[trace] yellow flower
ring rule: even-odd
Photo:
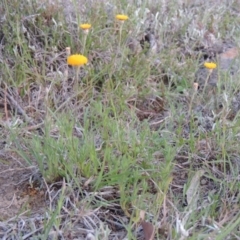
[[[212,62],[205,62],[204,65],[207,69],[215,69],[217,66],[217,64]]]
[[[118,14],[120,15],[116,15],[116,19],[122,21],[124,21],[128,19],[128,16],[126,15],[122,15]]]
[[[86,23],[84,24],[80,24],[80,26],[79,27],[83,30],[89,30],[91,28],[91,24]]]
[[[67,63],[68,65],[77,66],[81,66],[85,64],[87,64],[88,60],[85,56],[78,54],[74,54],[76,55],[70,55],[67,59]]]

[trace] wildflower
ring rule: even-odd
[[[78,54],[74,54],[76,55],[70,55],[67,59],[67,63],[68,65],[77,66],[81,66],[85,64],[87,64],[88,60],[85,56]]]
[[[122,21],[124,21],[128,19],[128,16],[126,15],[122,15],[118,14],[120,15],[116,15],[116,19]]]
[[[66,47],[66,50],[65,48],[67,56],[70,56],[71,54],[71,48],[70,47]]]
[[[216,68],[217,66],[217,64],[212,62],[205,62],[204,65],[207,69],[211,70]]]
[[[193,84],[193,88],[196,92],[198,89],[199,84],[196,82],[194,82]]]
[[[208,72],[209,72],[205,81],[205,83],[203,88],[203,92],[204,94],[207,86],[207,85],[209,82],[210,77],[213,71],[213,68],[214,70],[217,66],[217,64],[213,62],[205,62],[204,65],[208,70]]]
[[[83,30],[89,30],[91,28],[91,24],[86,23],[84,24],[80,24],[80,26],[79,27]]]

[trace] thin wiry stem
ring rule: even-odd
[[[76,77],[74,85],[74,89],[77,94],[79,81],[79,76],[80,66],[77,66],[76,69]]]
[[[83,45],[82,54],[85,54],[86,41],[87,37],[87,33],[85,33],[83,39]],[[85,31],[86,31],[86,30],[85,29]]]
[[[210,69],[207,77],[204,84],[203,93],[204,94],[208,83],[209,81],[209,79],[212,73],[212,69]]]
[[[119,51],[120,49],[122,39],[122,35],[123,23],[125,22],[121,21],[120,25],[119,34]]]

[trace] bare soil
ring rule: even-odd
[[[25,162],[18,158],[14,156],[14,153],[8,153],[1,151],[0,154],[0,170],[1,168],[0,177],[0,220],[2,221],[6,220],[23,213],[25,214],[31,212],[41,212],[46,206],[47,202],[45,199],[45,193],[43,189],[40,189],[36,181],[31,181],[32,177],[34,173],[35,167],[28,167]]]

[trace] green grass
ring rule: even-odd
[[[234,2],[212,6],[208,3],[184,6],[170,2],[167,9],[162,3],[155,7],[150,1],[145,1],[140,8],[133,4],[111,1],[112,6],[98,3],[86,3],[86,9],[80,9],[77,1],[73,1],[72,11],[66,15],[64,7],[50,4],[42,5],[33,0],[28,6],[23,0],[8,2],[4,0],[0,4],[0,13],[5,16],[0,22],[0,40],[2,48],[0,58],[1,101],[12,106],[11,116],[3,107],[1,125],[4,130],[1,137],[6,138],[7,150],[24,160],[27,166],[34,166],[41,175],[40,188],[45,192],[47,207],[41,211],[42,223],[36,232],[36,214],[33,210],[24,220],[33,227],[7,233],[14,239],[22,239],[29,234],[32,239],[41,239],[77,237],[82,240],[91,235],[99,239],[143,239],[141,228],[141,214],[145,211],[145,221],[153,223],[156,239],[239,239],[239,144],[239,76],[222,72],[219,66],[218,82],[215,88],[207,86],[204,92],[200,88],[197,92],[192,88],[197,73],[203,62],[203,55],[210,55],[212,43],[203,33],[212,33],[221,46],[225,40],[237,45],[240,39],[239,14],[234,11]],[[78,77],[80,81],[76,84],[76,70],[66,63],[66,47],[70,47],[72,53],[81,54],[85,44],[84,54],[90,59],[88,65],[81,68]],[[139,45],[149,27],[158,45],[158,52],[151,51],[151,44],[145,40],[144,48],[136,54],[125,43],[132,37]],[[122,26],[121,38],[119,30],[121,24],[114,19],[116,13],[128,14],[129,18]],[[84,36],[78,25],[86,22],[91,23],[92,27],[84,42]],[[20,217],[1,223],[12,229],[14,223],[20,221]],[[20,109],[24,111],[21,116],[16,112]],[[203,88],[204,82],[199,82],[199,86]],[[216,53],[212,61],[217,61]]]

